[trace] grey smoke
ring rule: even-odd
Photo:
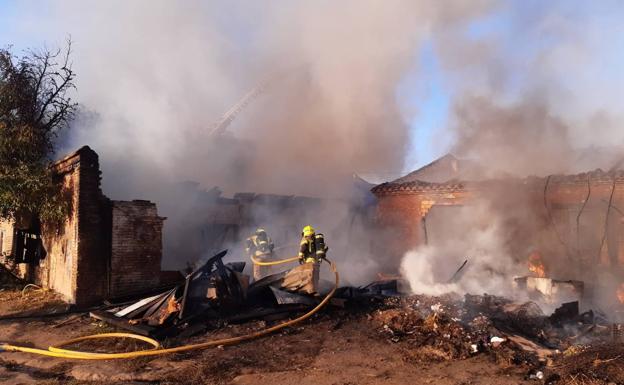
[[[532,6],[510,1],[322,1],[228,2],[119,0],[102,2],[60,1],[41,7],[38,2],[20,1],[15,19],[34,26],[29,36],[53,44],[71,35],[75,44],[74,66],[78,74],[79,101],[95,115],[76,124],[67,143],[67,151],[87,143],[100,154],[105,192],[115,199],[162,199],[163,186],[192,179],[206,188],[218,186],[227,193],[246,191],[342,198],[348,189],[352,172],[382,173],[402,169],[411,132],[397,101],[396,89],[405,75],[416,67],[421,46],[431,40],[439,58],[452,102],[447,132],[456,138],[455,151],[515,175],[569,171],[580,147],[622,145],[621,115],[617,102],[623,79],[592,76],[600,70],[600,53],[607,51],[607,36],[617,37],[621,9],[607,20],[583,17],[583,9],[572,12],[566,2],[550,2]],[[274,73],[278,79],[236,118],[225,135],[217,139],[208,135],[213,124],[252,87]],[[475,37],[469,33],[474,24],[501,13],[509,14],[509,31],[502,37],[496,29]],[[193,212],[192,204],[176,197],[173,202],[158,202],[163,207],[175,207],[181,212]],[[334,217],[323,228],[339,228],[349,215],[329,210]],[[611,158],[599,162],[591,151],[582,167],[611,162]],[[383,256],[367,256],[367,260],[383,260]],[[365,264],[355,259],[354,267]]]

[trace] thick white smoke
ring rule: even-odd
[[[202,212],[180,194],[168,194],[169,184],[192,179],[207,188],[218,186],[227,193],[246,191],[349,199],[353,172],[365,170],[371,173],[402,169],[410,130],[398,107],[396,89],[406,72],[416,66],[420,46],[437,30],[460,28],[490,10],[490,1],[452,1],[442,5],[435,1],[343,1],[207,2],[190,0],[177,2],[152,0],[89,2],[67,0],[50,4],[44,11],[32,2],[20,3],[17,17],[37,21],[40,41],[62,42],[63,37],[72,35],[79,101],[87,112],[76,123],[66,143],[66,151],[88,143],[100,154],[104,192],[114,199],[144,198],[157,201],[162,215],[172,217],[165,225],[170,230],[182,212],[194,217]],[[360,270],[374,270],[364,247],[345,245],[347,239],[366,238],[361,231],[353,235],[349,229],[362,227],[351,219],[346,203],[317,221],[333,245],[344,244],[332,249],[336,260],[352,254],[355,278]],[[217,138],[209,135],[214,122],[252,87],[268,78],[272,79],[264,92],[236,118],[225,135]],[[286,218],[294,223],[307,223],[313,215],[302,214],[302,218]],[[197,218],[189,218],[179,230],[189,233],[188,223],[195,223]],[[172,244],[184,246],[183,237]],[[278,212],[272,222],[282,222]]]
[[[472,29],[470,41],[460,39],[467,31],[451,28],[434,35],[435,45],[443,69],[446,91],[452,99],[446,120],[447,134],[455,139],[449,150],[460,157],[477,161],[485,172],[477,177],[503,179],[511,175],[521,178],[531,175],[546,176],[551,174],[584,172],[600,168],[606,171],[624,162],[624,117],[618,104],[624,78],[618,71],[623,62],[619,53],[624,45],[621,19],[624,8],[616,2],[584,3],[554,1],[546,3],[502,2],[494,17]],[[465,233],[447,232],[442,244],[424,246],[407,253],[403,259],[402,268],[414,291],[434,294],[449,291],[480,293],[509,294],[513,275],[527,275],[525,262],[531,247],[539,246],[552,265],[550,274],[561,279],[586,279],[590,285],[596,280],[591,271],[575,276],[570,264],[580,263],[577,255],[567,255],[553,246],[562,247],[552,227],[535,219],[545,215],[542,205],[518,199],[513,191],[502,189],[497,193],[487,193],[488,210],[478,210],[465,225]],[[445,283],[466,256],[469,268],[457,285]],[[606,212],[606,204],[600,207],[590,227],[603,229]],[[506,200],[514,210],[526,211],[524,215],[509,215],[509,207],[492,207]],[[596,293],[596,297],[611,298],[614,292]],[[448,218],[447,223],[451,227],[455,221]],[[479,224],[484,220],[490,223],[484,227]]]
[[[506,231],[500,220],[500,216],[492,209],[487,201],[478,201],[474,205],[464,206],[453,211],[453,215],[444,222],[444,236],[439,235],[429,243],[407,253],[402,261],[401,271],[408,281],[413,292],[434,295],[438,295],[449,292],[466,293],[487,293],[499,295],[511,295],[513,291],[511,276],[523,274],[527,267],[514,261],[505,243]],[[465,260],[469,261],[455,277],[453,277]]]
[[[431,36],[432,30],[464,25],[489,10],[489,1],[455,2],[439,5],[434,1],[393,1],[382,4],[375,1],[266,2],[136,1],[89,2],[66,0],[49,5],[44,13],[28,1],[19,6],[26,18],[37,20],[42,41],[59,40],[70,34],[74,42],[74,66],[78,74],[78,101],[94,113],[94,118],[77,124],[68,141],[67,150],[88,143],[100,154],[104,175],[104,189],[114,198],[151,197],[144,192],[158,189],[165,181],[195,180],[208,187],[218,185],[227,192],[243,190],[323,196],[342,192],[341,182],[355,171],[379,172],[402,169],[410,127],[403,121],[396,99],[396,89],[404,74],[415,65],[420,45]],[[252,87],[268,78],[273,79],[267,88],[232,124],[230,137],[216,139],[208,135],[213,123]]]
[[[592,151],[579,162],[579,147],[623,145],[619,96],[624,78],[619,75],[622,9],[617,4],[570,6],[564,1],[533,3],[505,1],[280,1],[268,2],[226,1],[220,2],[143,0],[94,2],[67,0],[44,5],[26,0],[17,4],[13,20],[30,26],[28,38],[55,46],[70,34],[74,42],[74,67],[78,74],[78,100],[87,111],[72,129],[64,151],[88,144],[100,154],[105,192],[114,199],[146,198],[178,212],[194,213],[193,203],[161,192],[171,183],[193,179],[207,188],[218,186],[227,192],[246,191],[342,197],[353,172],[380,173],[402,169],[411,132],[397,104],[397,87],[407,73],[415,71],[423,43],[431,42],[439,61],[451,107],[445,133],[457,140],[453,150],[503,172],[521,175],[571,171],[575,168],[608,167],[617,156],[597,157],[606,151]],[[490,229],[467,224],[478,243],[448,236],[475,258],[466,274],[478,272],[477,262],[505,273],[506,257],[496,225]],[[229,134],[217,139],[208,135],[212,124],[251,88],[268,77],[276,79],[231,125]],[[420,249],[432,268],[462,262],[457,250]],[[416,288],[427,264],[411,266],[415,257],[407,257],[404,270],[413,272]],[[337,228],[348,219],[345,213],[335,213],[325,228]],[[484,216],[494,224],[501,221],[495,212]],[[345,234],[338,232],[329,236],[347,240]],[[363,264],[354,259],[354,270]],[[505,26],[491,21],[497,17]]]
[[[621,160],[624,148],[624,116],[617,102],[624,80],[618,70],[622,64],[621,56],[615,54],[624,47],[621,18],[624,14],[624,8],[614,1],[597,4],[554,1],[530,5],[525,2],[503,2],[493,18],[473,30],[473,38],[467,42],[457,38],[466,31],[451,29],[434,37],[438,41],[439,55],[453,100],[447,126],[455,140],[452,151],[458,155],[475,159],[496,172],[510,173],[516,176],[537,175],[544,176],[554,173],[576,173],[599,168],[607,170]]]

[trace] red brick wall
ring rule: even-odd
[[[553,212],[564,211],[568,208],[582,209],[580,220],[580,234],[577,234],[576,218],[572,215],[567,218],[569,232],[562,231],[562,236],[564,240],[578,257],[583,266],[589,268],[595,266],[606,268],[624,268],[624,226],[622,220],[624,216],[624,180],[617,180],[614,186],[613,181],[606,179],[592,180],[588,188],[587,181],[577,181],[573,183],[554,183],[548,188],[547,199],[548,204],[553,207]],[[608,210],[610,199],[612,208]],[[607,210],[609,211],[609,217],[607,222]],[[606,229],[606,237],[603,245],[602,241],[605,236]],[[566,220],[562,219],[556,222],[563,222]]]
[[[405,252],[425,243],[425,236],[423,228],[422,219],[433,204],[442,205],[463,205],[471,193],[467,191],[441,191],[433,191],[414,193],[383,194],[378,196],[378,200],[376,221],[383,234],[383,250],[379,250],[380,255],[386,255],[391,266],[390,270],[395,270]]]
[[[84,148],[58,161],[54,166],[55,170],[63,179],[63,188],[71,202],[70,213],[63,224],[42,224],[42,239],[47,255],[38,266],[34,266],[37,272],[35,282],[56,291],[64,296],[69,302],[76,303],[77,275],[79,234],[78,227],[78,208],[80,204],[80,178],[82,157],[88,158],[90,150]]]
[[[139,292],[157,287],[160,277],[162,253],[162,228],[164,219],[158,216],[155,204],[147,201],[112,201],[112,207],[111,272],[110,293],[113,298]]]
[[[88,147],[84,147],[56,162],[52,167],[61,178],[64,193],[70,204],[70,213],[62,223],[42,223],[41,234],[46,256],[36,264],[12,264],[12,259],[7,259],[2,262],[20,276],[44,287],[52,289],[60,294],[69,302],[81,305],[98,301],[106,296],[105,276],[108,257],[105,240],[106,229],[102,222],[102,204],[105,200],[100,189],[100,172],[97,154]],[[10,231],[6,228],[9,224],[12,232],[13,223],[4,224],[5,231]]]
[[[97,154],[91,150],[82,152],[79,167],[79,185],[78,204],[76,209],[78,233],[78,257],[76,267],[76,303],[80,304],[96,302],[106,297],[107,291],[106,278],[109,253],[109,248],[107,244],[107,235],[109,231],[104,220],[105,210],[104,204],[106,200],[101,192],[99,163]]]
[[[111,202],[102,193],[100,185],[100,172],[97,154],[87,146],[55,163],[53,167],[62,178],[64,189],[71,203],[71,211],[63,223],[59,224],[42,223],[42,239],[47,255],[37,265],[22,264],[18,265],[12,264],[10,258],[0,258],[0,262],[21,276],[47,288],[57,291],[69,302],[81,305],[96,303],[108,297],[126,294],[158,285],[162,248],[162,218],[158,217],[153,203],[143,201],[121,202]],[[0,226],[3,232],[12,234],[14,223],[3,221]],[[3,249],[6,253],[12,249],[6,234]]]
[[[614,182],[606,178],[593,178],[590,183],[591,193],[581,217],[582,230],[585,234],[579,246],[575,217],[587,198],[588,193],[587,180],[582,178],[558,180],[553,177],[546,188],[546,179],[537,179],[518,184],[492,181],[479,184],[472,184],[470,189],[447,190],[443,188],[385,191],[378,193],[377,223],[390,232],[384,243],[388,251],[390,262],[394,262],[407,251],[425,243],[422,230],[422,219],[431,205],[460,205],[470,203],[476,197],[489,197],[492,204],[503,210],[530,210],[528,228],[522,229],[512,236],[518,241],[518,249],[531,246],[531,241],[544,246],[546,254],[564,255],[578,265],[579,269],[596,264],[623,268],[624,254],[624,180],[617,180],[609,218],[608,235],[604,248],[600,253],[600,242],[604,232],[606,213]],[[534,234],[525,234],[528,230]]]

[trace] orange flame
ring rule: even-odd
[[[528,261],[528,269],[535,277],[542,278],[546,277],[546,271],[545,266],[542,260],[541,254],[537,251],[533,251],[529,256]]]
[[[624,283],[623,283],[617,288],[616,293],[617,299],[618,299],[620,303],[624,304]]]

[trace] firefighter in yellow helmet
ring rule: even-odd
[[[299,253],[300,263],[320,263],[321,260],[325,258],[328,248],[325,243],[323,234],[316,233],[314,228],[308,225],[303,228]]]
[[[319,273],[321,260],[325,259],[328,248],[325,243],[323,234],[316,233],[313,227],[308,225],[303,228],[299,252],[299,259],[304,268],[311,273],[309,284],[304,286],[301,291],[311,294],[318,293]]]
[[[258,228],[253,235],[248,238],[247,237],[245,250],[248,256],[252,256],[259,261],[269,261],[273,259],[273,253],[274,245],[272,241],[268,236],[265,230],[261,228]],[[253,267],[253,276],[256,281],[270,274],[270,266],[262,266],[254,264]]]

